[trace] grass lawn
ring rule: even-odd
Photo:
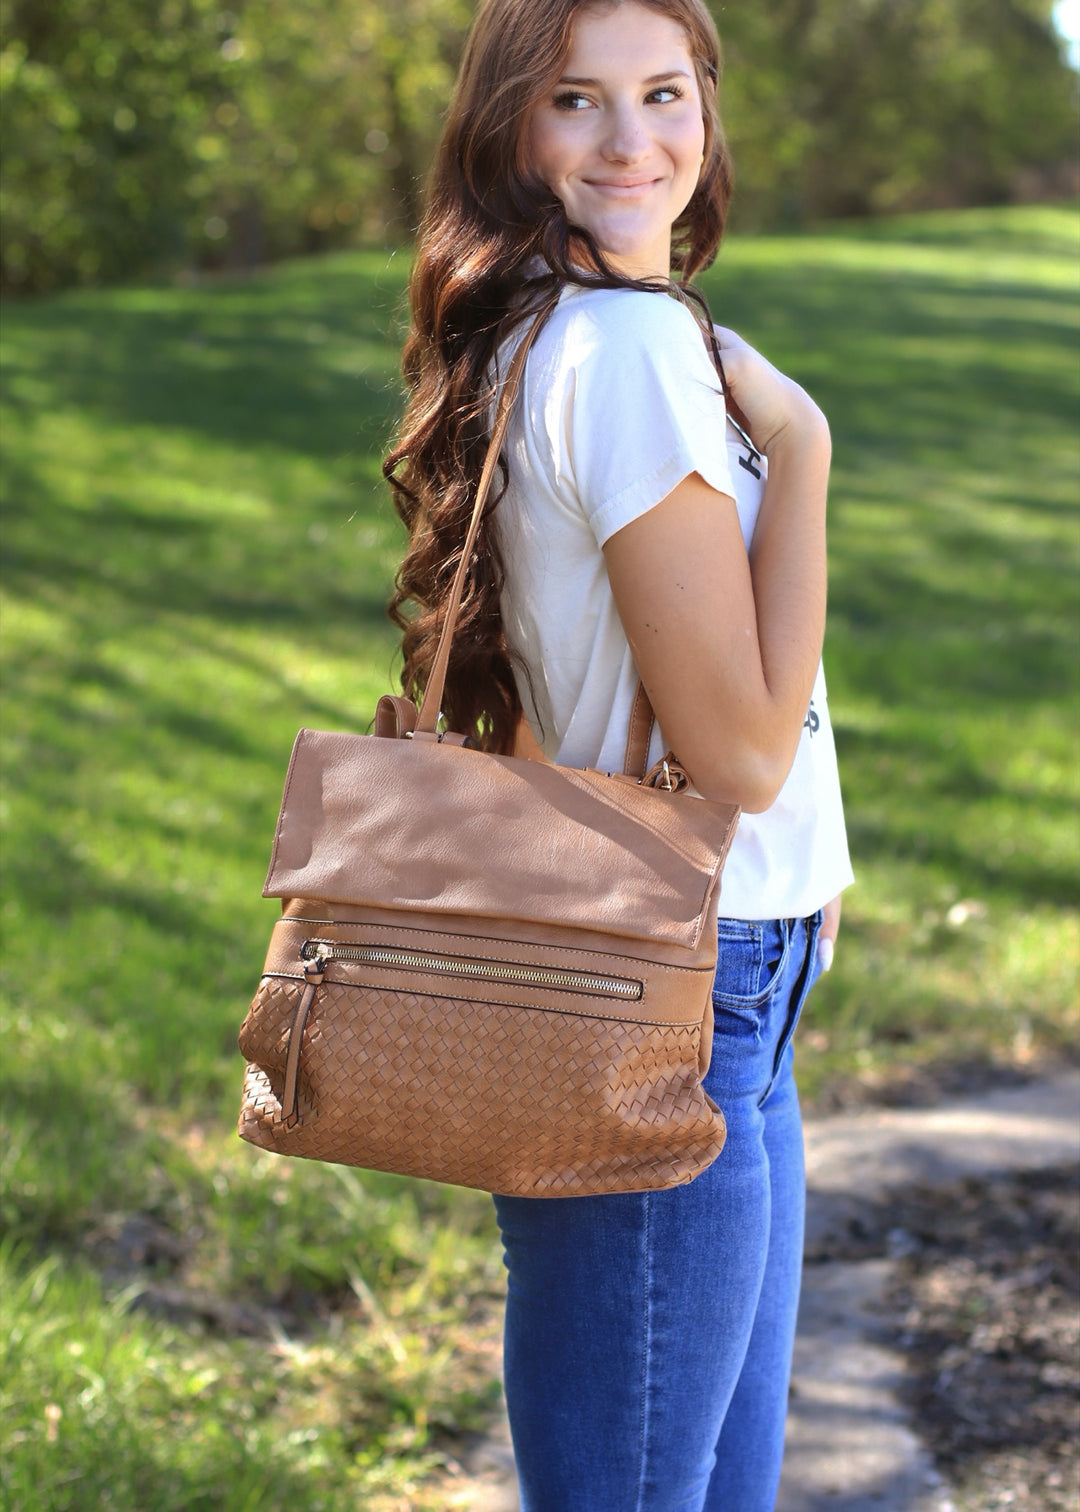
[[[361,253],[286,265],[246,282],[71,294],[6,308],[3,325],[5,486],[4,970],[0,1314],[0,1488],[12,1508],[187,1512],[437,1508],[440,1458],[491,1404],[490,1355],[501,1282],[490,1204],[480,1195],[264,1156],[234,1139],[240,1068],[234,1037],[256,980],[275,907],[259,896],[287,756],[296,727],[364,728],[394,676],[394,641],[382,611],[401,540],[377,468],[399,401],[396,363],[406,259]],[[706,282],[715,311],[813,389],[833,421],[832,595],[827,665],[857,870],[834,969],[817,994],[802,1032],[801,1079],[811,1097],[920,1079],[924,1067],[1028,1064],[1065,1053],[1076,1029],[1078,491],[1076,217],[1069,209],[1022,209],[921,216],[804,237],[733,241]]]

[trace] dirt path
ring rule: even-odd
[[[807,1120],[808,1216],[807,1259],[795,1359],[786,1463],[777,1512],[963,1512],[919,1437],[903,1390],[909,1367],[907,1356],[881,1329],[886,1300],[913,1239],[891,1225],[902,1193],[946,1190],[957,1182],[1073,1165],[1080,1154],[1080,1073],[1068,1071],[1026,1084],[948,1100],[932,1108],[856,1110]],[[469,1456],[469,1475],[448,1492],[447,1506],[470,1512],[519,1512],[506,1422]],[[997,1506],[1038,1506],[1005,1487]]]
[[[1053,1078],[946,1102],[934,1108],[867,1110],[808,1121],[806,1131],[809,1194],[807,1252],[784,1477],[777,1512],[948,1512],[954,1503],[914,1431],[899,1391],[908,1367],[904,1353],[881,1339],[883,1304],[910,1238],[902,1230],[887,1228],[897,1194],[920,1188],[945,1188],[961,1179],[1037,1170],[1075,1162],[1080,1151],[1080,1075],[1065,1073]]]

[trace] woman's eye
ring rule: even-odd
[[[670,103],[683,97],[682,89],[674,85],[669,85],[653,90],[647,98],[652,101],[663,104]]]
[[[578,112],[589,108],[593,103],[589,96],[578,90],[564,90],[554,96],[553,103],[556,109],[568,112]],[[658,87],[650,91],[645,97],[646,103],[669,104],[683,98],[685,93],[679,85],[673,84]]]

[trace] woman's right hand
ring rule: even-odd
[[[714,326],[730,396],[744,419],[753,443],[769,458],[778,447],[791,442],[828,448],[830,444],[828,424],[821,410],[800,386],[777,369],[735,332],[727,328]]]

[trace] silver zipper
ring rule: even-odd
[[[551,967],[535,967],[520,963],[500,961],[480,961],[469,958],[383,945],[349,945],[321,939],[307,939],[300,948],[302,960],[344,961],[403,970],[412,970],[447,976],[586,993],[625,1000],[641,1000],[643,988],[639,981]]]

